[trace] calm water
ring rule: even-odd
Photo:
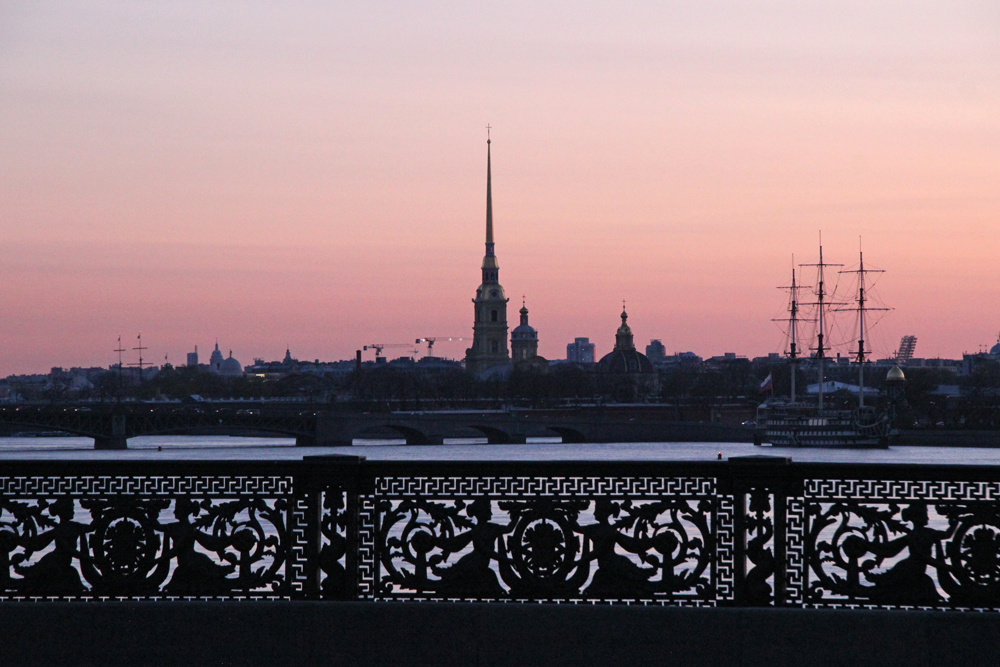
[[[406,446],[400,441],[359,441],[352,447],[324,447],[296,448],[293,439],[271,438],[147,436],[131,439],[128,451],[94,451],[92,439],[71,437],[41,438],[0,438],[0,460],[295,460],[306,456],[330,454],[360,455],[372,460],[432,460],[509,461],[576,460],[600,461],[655,460],[695,461],[716,459],[720,451],[724,457],[767,454],[789,456],[795,461],[816,462],[910,463],[981,465],[1000,465],[1000,449],[931,447],[893,447],[887,450],[864,450],[758,447],[742,443],[635,443],[563,444],[556,439],[539,439],[524,445],[487,445],[484,440],[456,440],[442,446]]]

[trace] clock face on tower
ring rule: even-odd
[[[499,294],[497,290],[492,290],[490,293],[491,297],[495,298],[498,297],[498,293]]]

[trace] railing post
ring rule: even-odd
[[[303,458],[304,465],[316,468],[308,473],[311,480],[309,540],[308,557],[310,596],[317,599],[354,600],[358,597],[358,518],[360,478],[364,457],[337,455],[333,456],[308,456]]]
[[[734,558],[734,605],[739,606],[781,606],[785,598],[786,549],[785,544],[787,526],[786,511],[790,474],[790,458],[773,456],[746,456],[742,457],[730,457],[734,503]]]

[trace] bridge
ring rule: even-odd
[[[1000,615],[969,612],[1000,609],[1000,466],[802,463],[779,457],[740,457],[716,461],[371,461],[359,457],[321,456],[292,461],[0,461],[0,627],[5,665],[82,664],[329,664],[632,665],[891,665],[994,664]]]
[[[673,409],[660,405],[614,405],[551,409],[526,409],[384,412],[365,413],[334,409],[328,404],[257,401],[209,401],[193,403],[167,402],[25,404],[0,406],[0,424],[68,433],[94,439],[96,449],[126,449],[129,438],[150,435],[280,435],[294,438],[299,446],[350,446],[355,439],[376,438],[403,439],[410,445],[440,444],[450,438],[486,438],[490,444],[522,444],[532,437],[561,437],[564,442],[748,442],[753,438],[749,428],[676,420]]]

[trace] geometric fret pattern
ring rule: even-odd
[[[155,465],[52,462],[50,475],[46,463],[5,463],[0,478],[0,600],[188,599],[433,600],[699,606],[770,605],[829,608],[1000,610],[1000,472],[990,469],[814,465],[737,460],[715,464],[648,463],[484,463],[450,464],[355,461],[217,464],[169,462]]]

